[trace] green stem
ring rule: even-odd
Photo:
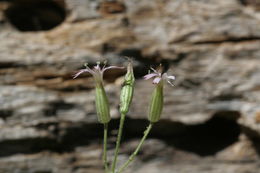
[[[121,115],[119,129],[117,138],[115,151],[114,154],[114,158],[113,160],[111,169],[112,173],[116,172],[115,171],[116,166],[117,162],[117,159],[119,151],[121,140],[123,129],[125,118],[126,114],[121,113]]]
[[[105,173],[109,173],[108,167],[107,156],[107,143],[108,129],[108,123],[105,123],[104,126],[104,131],[103,146],[103,156],[102,160],[103,158],[103,162],[105,169]]]
[[[129,166],[129,164],[133,161],[135,157],[138,153],[140,149],[148,135],[152,128],[153,124],[151,122],[145,131],[144,130],[144,135],[137,147],[136,149],[129,158],[119,170],[118,173],[122,173],[122,172],[125,168]]]

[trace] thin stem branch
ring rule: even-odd
[[[108,129],[108,125],[106,122],[104,125],[104,131],[103,146],[103,159],[102,157],[103,161],[103,164],[105,168],[105,173],[109,173],[107,158],[107,143]]]
[[[116,172],[115,171],[116,166],[117,162],[117,159],[119,151],[121,141],[123,129],[125,118],[126,114],[121,113],[121,115],[119,129],[117,138],[115,151],[114,154],[114,158],[113,160],[111,169],[112,173]]]
[[[122,173],[122,172],[125,168],[129,166],[129,164],[133,161],[135,157],[138,153],[144,142],[152,128],[153,124],[151,122],[145,131],[144,130],[144,135],[141,140],[137,147],[130,157],[129,158],[123,165],[119,170],[118,173]]]

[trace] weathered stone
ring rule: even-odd
[[[113,1],[86,0],[44,1],[58,4],[60,10],[66,7],[67,17],[63,23],[48,31],[29,30],[23,33],[15,26],[6,12],[11,6],[22,1],[14,1],[0,2],[0,149],[0,172],[16,172],[81,173],[88,172],[97,173],[102,172],[101,151],[102,126],[98,124],[95,112],[94,84],[90,74],[85,74],[73,80],[71,76],[87,62],[92,66],[98,61],[108,59],[108,64],[123,66],[127,61],[122,56],[133,56],[137,81],[134,98],[128,117],[122,149],[119,158],[119,164],[123,163],[134,149],[147,124],[146,117],[147,109],[153,86],[152,81],[144,81],[140,78],[148,72],[150,64],[154,67],[160,63],[170,69],[168,73],[176,76],[175,87],[165,85],[165,104],[161,120],[154,128],[149,139],[128,172],[168,173],[172,172],[213,173],[225,172],[232,173],[258,173],[259,167],[260,123],[259,125],[260,99],[259,89],[260,85],[260,35],[259,14],[256,1],[222,0],[174,0],[147,0]],[[112,70],[105,74],[105,84],[111,106],[112,121],[110,127],[112,135],[117,127],[119,92],[125,70]],[[114,138],[110,137],[109,147],[113,147]],[[113,151],[109,148],[109,156],[111,159]]]

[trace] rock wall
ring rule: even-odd
[[[0,4],[0,148],[0,173],[102,173],[101,155],[102,141],[102,126],[98,124],[95,113],[93,89],[93,79],[88,74],[74,80],[70,76],[87,62],[92,66],[97,61],[107,59],[109,64],[121,65],[126,63],[124,56],[133,57],[137,81],[134,100],[126,125],[120,159],[121,164],[134,149],[147,124],[146,117],[147,106],[153,86],[149,81],[143,81],[142,76],[147,73],[149,67],[162,63],[177,79],[174,87],[166,86],[165,103],[162,120],[156,125],[137,159],[128,172],[173,173],[177,172],[202,173],[259,173],[260,130],[260,6],[257,0],[132,0],[125,1],[77,0],[2,0]],[[111,105],[111,113],[114,118],[110,124],[109,155],[112,156],[118,123],[118,97],[125,70],[116,70],[106,73],[105,78],[106,87]]]

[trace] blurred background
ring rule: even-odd
[[[102,125],[98,124],[95,112],[94,84],[90,75],[85,74],[74,80],[71,76],[87,62],[91,66],[100,60],[107,60],[110,65],[125,65],[127,61],[122,57],[126,56],[133,57],[136,77],[136,87],[134,99],[126,124],[119,159],[119,164],[125,161],[129,155],[135,148],[147,124],[146,115],[148,102],[153,88],[151,81],[143,81],[141,77],[148,72],[150,66],[155,67],[161,63],[171,74],[176,76],[175,87],[165,86],[165,105],[161,121],[157,123],[137,158],[127,173],[260,173],[260,30],[260,0],[117,0],[0,0],[0,173],[103,173],[101,157],[102,147]],[[118,109],[119,93],[123,80],[124,70],[111,70],[105,74],[105,84],[111,106],[112,121],[110,125],[109,156],[113,154],[119,117]]]

